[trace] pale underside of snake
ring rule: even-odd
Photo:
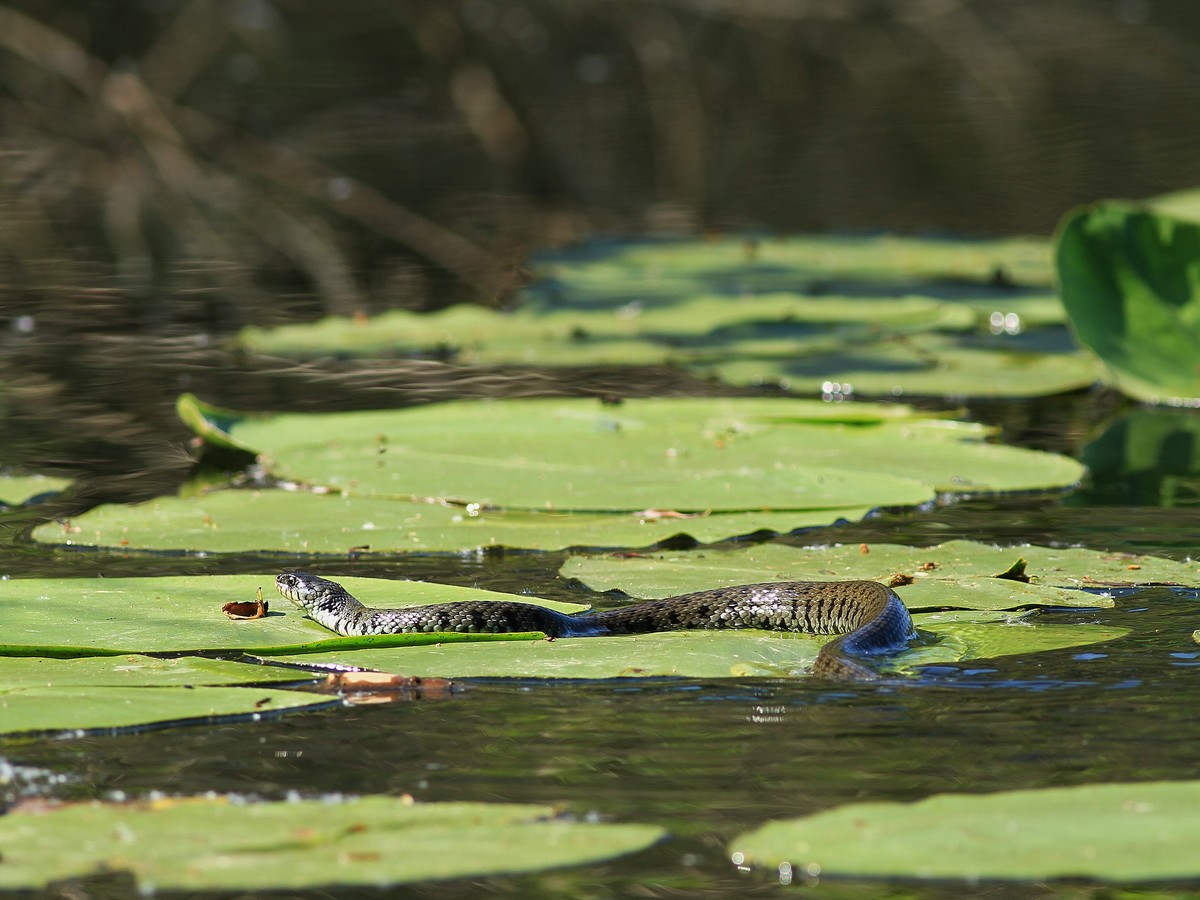
[[[857,660],[902,651],[916,634],[910,615],[900,598],[889,587],[874,581],[784,582],[731,586],[636,603],[616,609],[569,615],[532,604],[515,601],[465,601],[391,609],[368,608],[336,582],[301,572],[279,574],[275,582],[279,592],[304,610],[316,622],[342,636],[362,636],[425,632],[541,632],[554,639],[698,629],[752,628],[778,632],[842,635],[823,646],[813,667],[813,674],[844,678],[873,678],[875,672]]]

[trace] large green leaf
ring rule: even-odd
[[[410,675],[451,678],[496,677],[579,679],[663,677],[718,678],[741,677],[793,677],[807,674],[827,637],[745,631],[697,631],[548,641],[538,640],[448,647],[424,646],[395,650],[340,650],[305,656],[305,661],[359,666]],[[1057,625],[1038,622],[1024,614],[970,610],[916,615],[914,621],[934,638],[876,663],[879,671],[906,674],[921,666],[1082,646],[1115,639],[1129,633],[1127,629],[1089,625]]]
[[[1072,212],[1060,226],[1056,256],[1062,298],[1076,336],[1107,364],[1114,385],[1134,397],[1154,402],[1200,398],[1200,223],[1173,218],[1126,204],[1108,203]]]
[[[5,691],[32,688],[58,688],[83,686],[131,688],[142,687],[235,685],[283,681],[296,681],[298,676],[296,670],[199,657],[159,658],[134,654],[125,656],[83,657],[66,659],[0,656],[0,683]]]
[[[171,799],[142,803],[85,803],[15,810],[0,818],[0,888],[40,888],[51,882],[95,874],[128,872],[143,895],[157,890],[260,890],[342,885],[383,886],[409,882],[531,871],[594,862],[644,849],[665,836],[661,827],[639,824],[591,824],[559,818],[552,807],[477,803],[414,804],[409,800],[375,796],[343,801],[247,802],[237,797]]]
[[[274,490],[219,490],[198,495],[163,498],[133,506],[106,505],[65,523],[49,523],[34,530],[34,538],[47,543],[163,550],[176,549],[219,551],[273,550],[299,554],[338,554],[374,552],[434,552],[516,547],[556,550],[572,547],[646,547],[682,534],[701,542],[711,542],[764,530],[783,532],[844,520],[857,521],[870,512],[870,506],[777,512],[725,512],[678,515],[670,511],[614,514],[490,509],[366,496]]]
[[[64,479],[38,475],[24,475],[2,474],[0,478],[0,509],[7,505],[17,505],[37,495],[50,492],[63,490],[70,482]]]
[[[242,346],[261,352],[303,355],[451,352],[459,362],[474,364],[579,365],[675,365],[741,383],[777,382],[796,390],[820,392],[825,382],[852,383],[857,395],[1035,396],[1078,388],[1095,380],[1094,362],[1070,348],[1033,347],[1013,334],[1063,322],[1062,304],[1043,287],[1049,282],[1047,246],[1041,241],[973,242],[893,238],[809,238],[768,241],[630,242],[587,245],[546,255],[533,264],[539,276],[515,310],[502,312],[463,305],[428,315],[397,311],[369,321],[337,319],[270,330],[248,329],[238,337]],[[993,340],[985,346],[963,332],[979,332]],[[1011,285],[1014,274],[1026,288]]]
[[[924,416],[903,407],[859,407],[790,400],[673,399],[628,401],[618,407],[603,407],[592,401],[527,400],[451,403],[401,411],[283,416],[235,425],[236,435],[272,460],[278,473],[368,494],[441,498],[527,509],[640,511],[650,509],[733,511],[836,508],[921,502],[937,491],[975,492],[1059,488],[1074,484],[1083,474],[1080,465],[1064,457],[982,443],[989,432],[977,425]]]
[[[178,724],[230,716],[258,715],[329,702],[328,698],[296,691],[205,686],[131,687],[72,685],[60,687],[24,687],[0,691],[0,732],[57,731],[135,727],[168,722]]]
[[[4,583],[0,598],[0,618],[4,623],[0,656],[78,656],[235,649],[266,653],[306,653],[319,648],[393,646],[461,640],[514,639],[509,635],[396,635],[377,638],[337,638],[275,592],[273,575],[71,579],[15,579]],[[377,606],[399,606],[463,600],[520,600],[566,611],[579,610],[580,606],[431,583],[338,577],[347,589]],[[231,600],[253,600],[257,587],[262,587],[273,608],[267,618],[237,621],[226,618],[221,607]]]
[[[703,552],[662,552],[629,556],[578,556],[567,559],[559,574],[578,579],[594,590],[620,590],[647,599],[720,586],[760,581],[864,579],[886,581],[894,574],[912,575],[914,583],[896,589],[910,609],[954,608],[1009,609],[1034,605],[1109,606],[1113,603],[1103,592],[1111,588],[1163,583],[1193,585],[1200,579],[1199,564],[1148,556],[1081,549],[1028,546],[1005,548],[959,540],[928,548],[881,544],[803,548],[774,543]],[[1005,571],[1019,558],[1026,559],[1031,583],[993,576]]]
[[[833,393],[891,397],[908,396],[1034,397],[1080,389],[1098,380],[1101,372],[1093,359],[1071,347],[1069,336],[1062,329],[1056,340],[1047,340],[1047,334],[969,336],[929,333],[903,337],[870,335],[833,348],[815,346],[800,352],[786,341],[757,340],[751,344],[736,343],[698,359],[696,366],[731,382],[770,381],[796,391],[829,392],[828,384],[838,385]]]
[[[1058,878],[1081,878],[1131,882],[1200,877],[1200,781],[1092,785],[983,794],[940,794],[915,803],[854,803],[802,818],[769,823],[734,840],[729,848],[737,865],[785,867],[799,875],[940,878],[967,880],[1040,880]]]
[[[453,403],[399,411],[279,416],[240,422],[221,411],[218,415],[243,445],[257,447],[276,475],[333,488],[337,497],[273,491],[229,493],[162,500],[132,508],[102,507],[64,525],[48,524],[34,532],[38,540],[76,544],[198,550],[278,550],[319,553],[467,550],[500,546],[554,549],[576,546],[647,546],[682,533],[705,543],[762,531],[782,532],[860,518],[873,508],[918,505],[943,494],[1063,488],[1077,482],[1084,470],[1066,457],[989,444],[983,426],[920,414],[905,406],[779,400],[634,400],[612,408],[590,401],[514,401]],[[184,396],[189,421],[205,415],[206,406]]]
[[[596,678],[673,675],[691,677],[800,674],[807,671],[826,637],[733,631],[677,633],[545,641],[537,635],[395,635],[365,638],[337,638],[282,599],[271,598],[276,608],[266,620],[228,621],[219,608],[230,599],[249,599],[271,576],[210,576],[127,579],[37,579],[8,581],[0,610],[6,624],[0,656],[110,656],[141,652],[180,652],[226,649],[311,663],[335,662],[423,676],[472,677]],[[893,660],[892,671],[904,671],[916,665],[1080,645],[1120,637],[1122,630],[1082,626],[1062,627],[1031,624],[1019,616],[983,612],[976,614],[931,614],[921,622],[941,638],[940,644],[919,646]],[[199,661],[175,663],[160,680],[153,663],[105,660],[90,661],[98,691],[148,690],[144,684],[219,683],[219,674],[247,682],[269,677],[271,670],[247,666],[212,672]],[[388,607],[472,599],[515,599],[571,612],[573,605],[426,583],[338,577],[339,581],[367,605]],[[19,660],[7,662],[10,670],[24,674],[14,682],[24,691],[42,670],[52,689],[67,697],[79,679],[54,682],[59,661]],[[486,649],[468,646],[480,641],[494,645]],[[91,721],[80,715],[71,727]],[[726,582],[715,576],[709,585]]]
[[[225,687],[229,685],[298,680],[303,674],[290,669],[199,658],[160,659],[137,655],[97,658],[56,659],[33,657],[0,657],[0,732],[46,731],[118,728],[166,722],[178,722],[230,715],[260,714],[326,702],[321,696],[273,689]]]

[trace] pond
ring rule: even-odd
[[[161,830],[158,851],[231,828],[268,846],[264,896],[375,897],[396,891],[344,873],[399,855],[456,857],[457,836],[478,825],[519,861],[481,861],[478,874],[404,885],[411,896],[628,897],[632,896],[1025,897],[1200,896],[1200,873],[1178,867],[1187,833],[1053,832],[1080,786],[1194,782],[1200,755],[1200,575],[1196,563],[1200,426],[1195,409],[1140,407],[1130,398],[1196,397],[1194,339],[1172,316],[1200,248],[1200,227],[1157,217],[1197,218],[1195,193],[1158,201],[1155,213],[1114,204],[1072,220],[1077,259],[1125,261],[1099,290],[1087,264],[1074,268],[1075,331],[1068,330],[1046,237],[974,241],[946,234],[1046,234],[1076,204],[1184,188],[1197,182],[1191,7],[1064,0],[1007,7],[766,4],[365,3],[337,15],[304,3],[235,2],[224,17],[205,4],[144,3],[117,17],[64,4],[0,4],[5,106],[19,119],[5,167],[4,330],[0,334],[0,479],[37,472],[65,479],[0,498],[1,664],[42,658],[10,635],[40,616],[50,657],[115,648],[123,627],[152,619],[160,638],[176,609],[165,602],[106,611],[102,580],[192,579],[198,596],[219,576],[264,585],[285,569],[512,594],[605,610],[628,598],[571,572],[591,562],[634,566],[644,557],[792,553],[841,545],[853,556],[964,540],[1005,548],[994,576],[1033,546],[1100,551],[1091,561],[1136,575],[1135,553],[1172,560],[1184,575],[1133,588],[1076,571],[1072,605],[1030,600],[1001,621],[1009,634],[1089,634],[1088,641],[913,663],[869,682],[808,677],[797,663],[721,676],[545,677],[409,672],[424,679],[342,697],[317,693],[302,655],[255,669],[254,697],[214,716],[147,714],[128,727],[4,728],[21,689],[0,683],[0,807],[8,824],[80,800],[170,814],[195,800],[192,832]],[[406,471],[394,436],[360,421],[374,475],[450,478],[436,487],[406,482],[350,541],[324,499],[360,484],[323,466],[351,441],[330,421],[307,460],[265,424],[248,446],[237,443],[252,415],[434,411],[465,400],[496,410],[532,397],[585,405],[600,426],[525,457],[502,473],[449,443],[489,447],[510,437],[457,421]],[[802,425],[835,423],[824,437],[788,444],[778,417],[760,413],[754,428],[777,430],[772,452],[738,462],[761,492],[721,503],[681,488],[672,502],[619,505],[604,469],[603,437],[701,402],[806,404]],[[1146,867],[1004,880],[991,871],[940,877],[931,836],[949,811],[919,801],[1023,791],[1030,844],[1001,840],[996,855],[1011,873],[1058,846],[1104,858],[1088,840],[1138,835]],[[740,850],[765,825],[831,812],[814,827],[862,829],[892,803],[922,865],[871,877],[747,859]],[[564,465],[588,456],[599,536],[529,530],[489,548],[464,537],[466,469],[531,521],[557,513],[526,496],[552,453]],[[466,818],[308,863],[343,838],[369,840],[347,798],[392,799],[402,812],[464,807]],[[47,855],[112,841],[115,866],[137,857],[127,825],[83,823],[43,840]],[[1094,295],[1137,282],[1124,322],[1156,326],[1155,350],[1086,308]],[[46,889],[70,896],[131,896],[154,882],[91,872]],[[400,502],[438,510],[410,533],[416,553],[383,536]],[[665,523],[666,541],[638,540],[601,515],[634,511]],[[869,419],[892,436],[847,470],[851,433]],[[223,644],[202,662],[243,685],[246,658]],[[971,452],[971,479],[934,473],[948,445]],[[35,579],[56,579],[55,605],[37,611],[22,592]],[[798,486],[826,495],[797,513],[774,497]],[[196,892],[157,889],[162,896],[225,896],[203,870]],[[705,452],[734,456],[734,429],[706,438]],[[83,716],[90,694],[43,694],[20,684]],[[272,625],[308,626],[274,594]],[[225,503],[219,515],[180,524],[205,497]],[[984,806],[958,832],[988,834]],[[1167,867],[1152,854],[1154,841],[1177,848]],[[13,858],[0,842],[0,885]],[[175,627],[186,641],[199,613]]]
[[[215,792],[253,799],[382,794],[419,800],[542,803],[587,821],[655,823],[670,833],[651,848],[604,863],[523,875],[422,884],[420,896],[456,896],[467,890],[532,896],[727,893],[739,895],[786,894],[797,886],[781,883],[781,874],[760,869],[739,871],[728,851],[733,836],[771,821],[865,801],[914,801],[938,793],[980,793],[1108,782],[1183,780],[1194,775],[1200,728],[1195,711],[1200,650],[1192,639],[1199,594],[1195,589],[1156,587],[1118,593],[1113,608],[1043,609],[1038,621],[1129,629],[1125,638],[1079,648],[927,667],[912,677],[859,684],[805,678],[571,680],[458,679],[451,691],[432,685],[403,693],[398,701],[162,728],[0,739],[6,803],[37,797],[128,799]],[[807,547],[832,543],[933,545],[952,537],[1003,544],[1075,545],[1190,560],[1195,531],[1192,509],[1100,501],[1132,492],[1127,478],[1069,493],[970,499],[911,512],[880,512],[861,522],[776,538],[773,542]],[[336,572],[393,579],[410,578],[579,602],[582,590],[557,572],[568,554],[557,552],[434,556],[376,553],[336,563]],[[305,555],[101,553],[7,543],[0,568],[9,577],[271,572],[297,563],[311,564]],[[1069,424],[1116,400],[1094,392],[1039,401],[990,401],[972,411],[1007,424],[1009,434],[1031,446],[1065,448],[1079,439]],[[1003,885],[832,880],[817,875],[785,872],[782,881],[819,885],[823,895],[1004,896]],[[1042,893],[1102,894],[1108,889],[1044,885]],[[8,512],[7,522],[29,518],[35,507]]]

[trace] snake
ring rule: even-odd
[[[537,605],[515,601],[462,601],[391,609],[366,607],[340,584],[305,572],[283,572],[276,577],[276,589],[322,626],[339,635],[351,637],[412,633],[470,632],[475,633],[540,632],[554,639],[701,629],[753,628],[773,631],[842,635],[821,648],[812,670],[814,675],[865,680],[877,675],[855,658],[894,653],[904,649],[916,634],[909,611],[894,591],[880,582],[862,580],[831,582],[793,581],[723,587],[637,603],[598,612],[566,614]]]

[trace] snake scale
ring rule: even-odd
[[[367,608],[338,583],[303,572],[278,574],[276,588],[322,626],[344,637],[423,632],[540,632],[555,638],[647,633],[677,630],[725,628],[753,628],[777,631],[843,635],[822,647],[813,668],[814,674],[846,678],[872,678],[875,673],[852,658],[902,651],[916,632],[906,606],[889,587],[874,581],[811,582],[781,582],[724,587],[633,604],[622,608],[569,615],[531,604],[514,601],[466,601],[393,609]]]

